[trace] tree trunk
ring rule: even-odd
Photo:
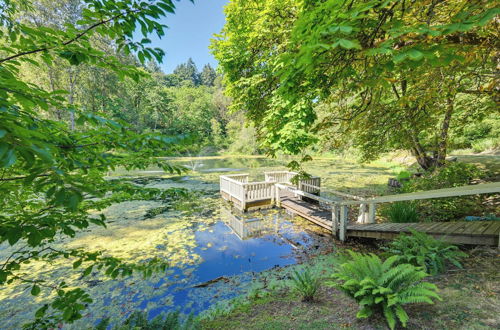
[[[412,148],[412,152],[421,168],[426,171],[430,169],[434,166],[434,158],[427,155],[419,140],[418,141],[417,131],[416,133],[413,129],[409,132],[413,144]]]
[[[437,152],[437,156],[435,162],[437,167],[444,166],[447,152],[447,142],[450,123],[451,119],[454,109],[454,101],[452,97],[447,97],[447,106],[444,118],[442,123],[441,130],[438,143]]]

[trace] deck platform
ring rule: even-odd
[[[499,242],[500,228],[500,221],[461,221],[457,222],[440,222],[418,223],[376,223],[370,224],[348,223],[346,229],[347,237],[361,237],[379,239],[393,239],[401,233],[408,233],[413,229],[454,244],[491,245],[498,246]],[[332,213],[317,206],[298,199],[293,197],[288,196],[281,199],[281,206],[290,212],[317,224],[322,227],[328,230],[332,230]]]
[[[378,239],[393,239],[401,233],[406,233],[413,229],[455,244],[492,245],[500,247],[500,221],[474,221],[419,223],[376,223],[376,204],[450,197],[484,194],[498,194],[500,190],[500,183],[496,182],[411,193],[390,195],[368,198],[353,195],[321,187],[321,179],[317,177],[297,177],[298,173],[286,171],[276,171],[274,172],[264,172],[264,181],[249,182],[249,174],[235,174],[220,176],[220,187],[221,197],[232,203],[234,207],[244,212],[251,210],[276,206],[284,208],[291,213],[302,217],[332,232],[334,236],[343,241],[350,237],[362,237]],[[355,208],[360,208],[358,217],[352,216],[352,211],[356,212]],[[328,192],[327,198],[321,192]]]

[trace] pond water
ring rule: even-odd
[[[213,158],[209,159],[170,159],[170,163],[194,169],[185,175],[177,176],[165,174],[161,170],[153,168],[141,172],[129,173],[117,171],[113,176],[128,176],[138,184],[162,189],[181,187],[189,189],[192,196],[173,203],[167,207],[160,201],[133,201],[113,205],[105,211],[109,224],[107,228],[94,227],[87,231],[80,233],[74,238],[59,241],[54,245],[72,248],[84,247],[89,250],[102,250],[109,255],[122,258],[131,262],[139,262],[154,257],[159,257],[169,261],[170,266],[165,273],[153,275],[149,280],[138,276],[112,280],[95,271],[85,279],[62,259],[50,265],[35,263],[26,266],[26,274],[56,282],[64,280],[71,286],[77,285],[86,289],[94,299],[94,303],[90,304],[83,319],[65,328],[81,329],[108,317],[114,322],[122,321],[133,310],[145,310],[151,318],[160,313],[174,310],[197,314],[206,310],[217,302],[248,292],[265,270],[273,269],[278,270],[285,266],[299,263],[311,257],[328,253],[334,248],[334,243],[329,234],[316,226],[299,218],[292,218],[280,210],[273,209],[242,214],[232,209],[218,197],[218,176],[224,173],[245,171],[255,175],[266,170],[282,169],[286,162],[259,158]],[[326,160],[310,163],[311,172],[317,176],[332,172],[322,183],[332,185],[344,178],[343,189],[349,192],[354,187],[363,191],[380,186],[393,171],[392,167],[378,164],[362,167],[354,163]],[[0,329],[16,329],[32,318],[37,308],[53,297],[42,294],[34,299],[25,286],[11,285],[0,289]],[[8,253],[8,248],[0,246],[0,260]],[[363,184],[358,184],[361,176]]]

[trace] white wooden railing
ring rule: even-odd
[[[463,196],[471,195],[495,193],[500,193],[500,182],[482,184],[440,189],[420,192],[383,196],[371,198],[363,198],[343,193],[344,197],[349,197],[349,200],[331,199],[314,195],[292,187],[281,184],[276,184],[276,204],[280,206],[280,197],[279,190],[281,189],[316,200],[325,205],[328,205],[332,213],[332,230],[333,234],[343,241],[346,239],[348,219],[348,206],[360,205],[360,215],[358,219],[361,217],[369,220],[362,223],[375,223],[376,204],[382,203],[404,201]]]
[[[245,200],[245,192],[243,184],[245,184],[248,180],[248,174],[240,174],[236,175],[232,175],[220,176],[220,191],[224,192],[229,195],[237,199],[244,204]]]
[[[249,182],[249,174],[236,174],[220,176],[220,190],[233,198],[237,199],[240,203],[240,207],[244,210],[246,209],[246,204],[250,202],[265,200],[269,200],[272,202],[275,198],[275,190],[274,186],[278,183],[292,185],[291,180],[298,173],[285,171],[264,172],[265,181],[257,182]],[[310,177],[310,178],[300,180],[298,186],[305,191],[309,193],[319,193],[319,191],[316,187],[320,186],[320,177]]]
[[[274,188],[275,182],[269,182],[263,181],[265,182],[258,182],[244,183],[243,186],[245,193],[245,198],[246,202],[248,202],[269,199],[274,199]]]
[[[298,173],[286,171],[274,171],[272,172],[264,172],[266,182],[285,183],[290,183],[292,178]]]

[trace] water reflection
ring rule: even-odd
[[[278,215],[274,214],[265,216],[261,213],[258,217],[255,213],[242,213],[238,210],[225,207],[221,207],[221,218],[232,231],[236,235],[242,240],[260,237],[269,234],[277,234],[278,230]]]

